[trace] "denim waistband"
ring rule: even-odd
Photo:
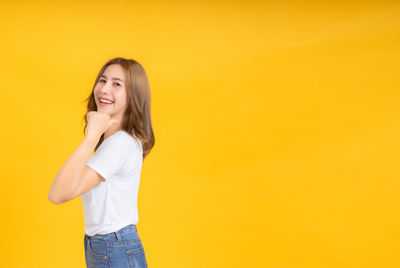
[[[90,236],[85,233],[85,236],[89,238],[97,237],[106,238],[108,237],[117,235],[118,238],[120,234],[122,234],[130,232],[137,231],[136,226],[135,224],[130,224],[126,226],[114,232],[113,232],[106,234],[95,234],[94,236]]]

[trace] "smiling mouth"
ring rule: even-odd
[[[101,98],[99,98],[99,103],[104,104],[113,104],[113,101],[106,100]]]

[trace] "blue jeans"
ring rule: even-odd
[[[137,232],[136,225],[130,224],[115,232],[107,234],[97,234],[93,236],[88,236],[85,232],[84,240],[85,256],[85,260],[87,268],[144,268],[148,268],[143,246]]]

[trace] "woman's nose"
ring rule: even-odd
[[[110,86],[106,84],[102,87],[101,91],[102,89],[102,92],[105,92],[110,90]]]

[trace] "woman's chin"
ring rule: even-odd
[[[97,108],[99,112],[101,112],[109,114],[111,113],[112,109],[109,108],[111,107],[107,107],[99,106]]]

